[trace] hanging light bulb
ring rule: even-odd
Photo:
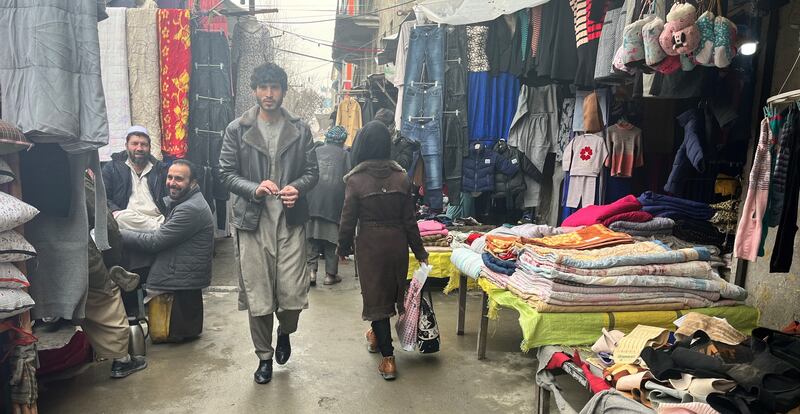
[[[753,40],[749,40],[742,43],[739,48],[739,52],[744,56],[750,56],[756,53],[758,46],[758,42]]]
[[[758,51],[758,38],[756,33],[752,24],[750,25],[738,25],[737,29],[738,35],[737,33],[738,53],[744,56],[752,56]]]

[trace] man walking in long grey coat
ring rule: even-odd
[[[288,87],[287,75],[283,69],[271,62],[255,68],[251,77],[251,84],[257,104],[231,123],[226,129],[220,159],[222,182],[234,196],[232,215],[237,268],[240,275],[239,310],[248,310],[251,335],[260,362],[254,376],[256,383],[265,384],[271,380],[273,356],[278,364],[285,364],[291,355],[290,334],[296,331],[300,312],[308,306],[307,295],[310,281],[307,273],[305,223],[308,219],[308,203],[305,195],[317,184],[319,174],[312,136],[308,125],[281,107]],[[272,347],[273,313],[279,322],[276,347]]]

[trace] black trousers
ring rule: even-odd
[[[448,26],[446,32],[445,96],[444,105],[445,111],[458,113],[448,113],[443,116],[443,176],[448,192],[448,196],[451,204],[456,204],[460,198],[462,175],[462,160],[467,154],[467,80],[466,61],[467,57],[466,30],[465,26]]]
[[[392,345],[391,325],[390,320],[388,318],[371,322],[372,329],[377,339],[378,344],[378,348],[383,357],[393,356],[394,349]]]

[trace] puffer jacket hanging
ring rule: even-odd
[[[691,177],[695,171],[702,173],[706,170],[706,159],[704,151],[705,131],[702,117],[699,111],[694,108],[678,116],[677,120],[684,129],[685,133],[684,139],[677,152],[673,164],[673,168],[664,187],[666,192],[681,196],[685,194],[686,186],[686,179]]]
[[[477,192],[494,191],[495,187],[495,172],[498,171],[506,175],[513,175],[519,170],[518,163],[514,164],[509,160],[501,156],[478,141],[471,144],[468,156],[464,158],[463,167],[463,192]]]
[[[495,198],[515,197],[526,189],[522,172],[519,168],[522,162],[523,155],[516,149],[509,146],[505,140],[501,140],[493,146],[493,150],[501,158],[505,159],[518,169],[517,172],[512,175],[507,175],[500,171],[496,171],[494,176],[495,182],[495,192],[492,197]]]

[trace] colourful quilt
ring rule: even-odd
[[[158,21],[161,70],[160,74],[162,131],[162,151],[170,156],[181,158],[185,157],[188,148],[187,144],[189,107],[188,93],[191,62],[189,10],[181,9],[159,9],[158,14]]]

